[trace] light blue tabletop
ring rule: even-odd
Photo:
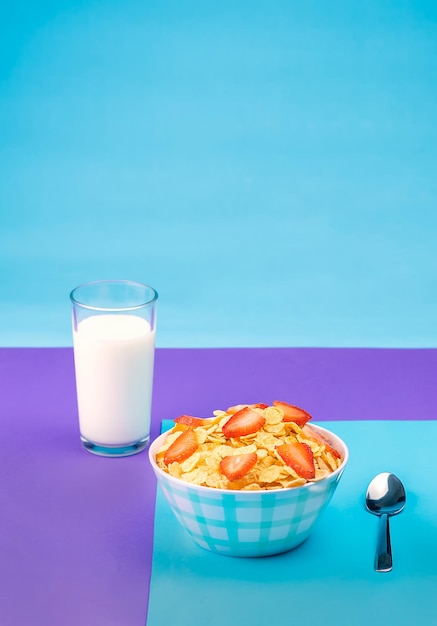
[[[435,591],[437,584],[437,477],[434,467],[434,443],[437,437],[437,422],[324,422],[323,426],[339,434],[349,446],[350,460],[331,503],[306,543],[295,550],[279,556],[256,559],[233,558],[213,554],[195,545],[175,519],[162,495],[158,492],[155,525],[154,551],[147,626],[162,626],[175,623],[217,626],[236,626],[242,622],[256,626],[267,624],[326,624],[330,626],[366,626],[377,623],[386,624],[433,626],[437,623]],[[402,479],[408,492],[405,511],[390,520],[394,565],[392,572],[384,574],[372,571],[378,519],[365,511],[363,497],[371,477],[382,471],[392,471]]]

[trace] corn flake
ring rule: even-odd
[[[214,411],[212,419],[204,419],[205,423],[194,428],[198,445],[197,449],[181,462],[173,462],[167,466],[164,462],[165,453],[184,431],[177,424],[169,433],[156,455],[156,461],[159,467],[174,477],[189,483],[217,489],[226,489],[252,491],[295,488],[325,478],[339,467],[343,460],[334,456],[317,437],[311,438],[311,432],[304,432],[295,422],[284,422],[284,412],[277,406],[270,406],[263,408],[256,406],[253,410],[264,417],[265,423],[254,433],[239,437],[226,438],[222,430],[223,425],[233,416],[222,409]],[[305,443],[311,448],[314,459],[315,478],[309,481],[302,477],[280,457],[276,450],[278,445],[296,442]],[[220,470],[220,462],[225,456],[257,454],[257,463],[246,475],[230,481]]]

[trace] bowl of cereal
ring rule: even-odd
[[[154,440],[149,449],[149,458],[158,482],[171,509],[182,526],[200,547],[222,555],[245,557],[257,557],[278,554],[295,548],[307,539],[320,516],[331,500],[348,461],[347,445],[335,434],[320,426],[310,423],[311,417],[304,409],[284,402],[276,401],[271,405],[261,404],[239,405],[215,412],[211,418],[201,418],[185,415],[177,417],[172,428]]]

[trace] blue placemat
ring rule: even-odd
[[[437,422],[362,422],[324,422],[323,425],[339,434],[349,446],[350,462],[330,505],[307,542],[295,550],[279,556],[256,559],[235,558],[215,555],[196,546],[174,518],[159,489],[157,495],[153,561],[147,626],[166,626],[173,624],[196,626],[239,626],[243,623],[253,626],[277,623],[367,626],[372,622],[428,626],[437,624],[437,601],[434,596],[437,585],[437,477],[434,448],[437,437]],[[378,520],[364,510],[363,495],[371,478],[380,471],[392,471],[402,479],[407,489],[407,505],[403,513],[391,520],[394,569],[389,574],[378,574],[372,570]]]

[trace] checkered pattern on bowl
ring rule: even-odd
[[[321,433],[325,431],[345,456],[341,467],[325,479],[296,488],[265,491],[243,491],[223,490],[193,485],[171,476],[159,468],[154,461],[155,455],[165,439],[165,434],[160,436],[150,447],[149,457],[161,488],[173,512],[182,526],[202,548],[225,555],[247,557],[272,555],[287,551],[302,543],[309,536],[314,524],[331,499],[342,474],[347,461],[347,449],[344,443],[337,437],[320,428]]]

